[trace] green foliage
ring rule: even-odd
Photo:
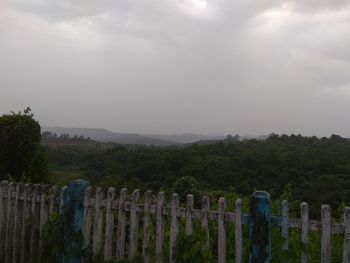
[[[302,244],[300,238],[300,233],[297,231],[290,231],[289,235],[288,249],[286,250],[282,250],[282,245],[285,241],[285,240],[281,235],[280,231],[276,228],[273,228],[272,235],[272,261],[274,262],[278,262],[299,263],[300,261],[301,254],[302,248]]]
[[[17,181],[30,178],[31,181],[36,182],[42,182],[46,180],[48,173],[46,157],[44,150],[40,144],[41,137],[39,124],[33,117],[33,116],[29,107],[22,112],[2,115],[0,119],[0,177],[3,179],[9,176]]]
[[[202,229],[200,220],[194,220],[194,234],[187,236],[185,233],[185,221],[180,220],[179,228],[180,232],[177,238],[177,244],[174,257],[175,261],[179,263],[200,262],[208,263],[217,262],[217,241],[218,235],[217,222],[210,220],[210,239],[208,240]],[[310,242],[308,247],[303,247],[300,238],[301,233],[299,229],[291,229],[289,232],[289,245],[287,250],[282,250],[282,245],[285,240],[281,235],[279,227],[275,226],[272,231],[272,262],[282,262],[295,263],[300,262],[300,258],[302,251],[308,250],[309,263],[317,263],[320,259],[321,235],[320,231],[310,231]],[[103,254],[93,257],[91,247],[74,252],[65,250],[64,246],[63,229],[63,219],[57,214],[50,218],[49,222],[44,227],[43,233],[41,237],[43,246],[43,252],[40,262],[47,262],[58,263],[62,254],[68,256],[72,253],[82,253],[85,263],[104,263]],[[235,228],[234,224],[226,224],[227,238],[227,262],[234,262],[235,254]],[[332,235],[331,244],[332,262],[342,262],[342,257],[343,235]],[[151,256],[151,262],[155,261],[154,253],[155,251],[155,217],[151,217],[150,236],[151,245],[149,249]],[[244,262],[248,262],[249,252],[248,225],[243,225],[243,239]],[[164,257],[166,263],[169,256],[169,228],[166,226],[164,234]],[[140,263],[144,261],[139,250],[133,263]],[[138,242],[142,242],[142,229],[140,229]],[[203,246],[209,240],[209,249],[204,249]],[[128,261],[116,261],[114,260],[107,263],[123,263]],[[169,226],[169,218],[165,218],[164,225]],[[279,201],[272,201],[274,206],[278,206]],[[139,243],[139,248],[141,248],[141,243]],[[129,229],[129,224],[126,228]]]
[[[90,246],[84,249],[77,248],[72,250],[68,250],[65,244],[64,231],[64,224],[65,220],[61,215],[57,214],[53,214],[49,219],[47,223],[43,227],[43,231],[40,237],[42,244],[42,254],[40,255],[39,262],[44,263],[50,262],[51,263],[61,263],[63,258],[68,258],[71,256],[82,256],[85,263],[105,263],[102,253],[95,257],[92,254],[92,250]],[[83,237],[81,233],[75,233],[70,235],[70,238],[74,241],[72,242],[82,243]],[[132,261],[132,263],[139,263],[143,262],[142,255],[136,255],[135,260]],[[119,261],[113,260],[106,263],[126,263],[130,261]]]
[[[286,198],[294,204],[301,200],[310,203],[310,216],[316,219],[320,216],[319,208],[322,203],[328,203],[333,208],[332,213],[335,217],[339,217],[338,211],[341,206],[350,204],[350,140],[333,135],[329,138],[305,137],[299,135],[281,136],[275,134],[264,140],[226,141],[203,144],[195,144],[184,147],[168,147],[164,148],[152,147],[109,145],[93,145],[50,147],[46,148],[50,165],[56,171],[72,171],[87,179],[94,185],[123,187],[145,189],[151,189],[156,192],[160,190],[171,192],[176,181],[187,176],[195,178],[202,190],[198,193],[193,190],[187,191],[195,194],[197,199],[199,194],[206,194],[219,190],[223,193],[229,193],[234,192],[242,196],[249,196],[255,189],[269,191],[273,199],[281,199]],[[298,214],[299,209],[297,204],[291,212]]]
[[[43,247],[42,251],[42,255],[40,255],[40,262],[44,263],[49,262],[56,263],[60,262],[61,255],[67,255],[67,251],[65,250],[64,233],[64,219],[58,214],[53,214],[49,219],[49,221],[44,225],[43,230],[41,237]]]
[[[187,236],[183,231],[178,235],[177,244],[175,254],[175,262],[180,263],[210,263],[215,262],[214,258],[210,249],[204,249],[203,247],[207,239],[206,235],[203,231],[199,231]]]
[[[199,184],[195,178],[189,176],[185,176],[178,179],[175,183],[172,191],[179,194],[179,199],[182,203],[186,200],[186,196],[189,194],[193,194],[197,200],[197,201],[200,200],[201,194],[200,188]]]
[[[62,262],[62,258],[65,259],[69,258],[71,256],[81,256],[85,258],[87,263],[91,263],[104,262],[99,260],[99,258],[93,259],[90,255],[92,250],[86,249],[76,248],[69,250],[66,245],[65,241],[64,232],[64,224],[65,220],[61,215],[57,214],[53,214],[43,228],[43,231],[40,238],[41,238],[43,248],[40,257],[40,262],[45,263],[47,262],[58,263]],[[82,244],[83,238],[82,233],[70,233],[70,239],[74,242]]]
[[[72,256],[79,257],[84,257],[86,263],[94,263],[103,262],[102,257],[92,258],[91,248],[82,249],[78,247],[69,250],[66,244],[64,233],[64,229],[65,219],[59,214],[53,214],[43,228],[43,231],[40,237],[43,247],[39,262],[44,263],[48,262],[57,263],[62,263],[62,258],[66,259]],[[79,233],[69,233],[69,239],[74,243],[83,244],[83,237],[81,232]]]

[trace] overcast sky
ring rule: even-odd
[[[350,2],[346,0],[172,0],[0,0],[0,114],[30,106],[42,126],[99,127],[118,132],[132,132],[165,134],[189,132],[208,134],[236,134],[301,133],[305,135],[328,135],[336,133],[350,138]]]

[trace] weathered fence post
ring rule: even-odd
[[[309,232],[310,228],[309,215],[309,206],[306,202],[302,202],[300,206],[301,222],[301,240],[302,244],[301,259],[301,263],[308,263],[309,261],[308,249],[309,241]]]
[[[321,263],[330,263],[331,261],[331,245],[330,241],[331,237],[331,218],[330,209],[329,205],[321,205],[321,225],[322,229],[321,236]]]
[[[68,186],[62,194],[61,207],[61,213],[64,219],[64,230],[65,248],[68,255],[62,255],[62,263],[83,263],[83,257],[81,253],[76,253],[76,251],[82,248],[84,219],[84,203],[85,189],[89,186],[89,182],[84,180],[73,180],[75,181],[70,181]],[[75,253],[69,253],[73,251]]]
[[[343,263],[350,263],[350,207],[345,207],[344,212],[344,233],[343,250]]]
[[[142,248],[143,262],[148,263],[150,262],[150,255],[149,251],[150,241],[150,232],[151,218],[149,214],[151,205],[152,205],[152,192],[148,190],[145,194],[144,201],[144,206],[143,225],[143,244]],[[171,241],[170,243],[170,250],[171,248]],[[171,237],[171,232],[170,235]]]
[[[252,194],[250,202],[250,222],[249,226],[250,244],[250,256],[249,263],[271,263],[271,218],[270,195],[266,192],[261,191],[257,191]]]
[[[115,197],[116,193],[116,191],[114,187],[110,187],[108,190],[107,194],[106,213],[106,221],[105,232],[104,253],[104,260],[109,263],[112,259],[113,237],[114,219],[114,215],[112,209],[112,203]]]
[[[137,213],[138,203],[138,202],[140,198],[140,191],[138,190],[134,190],[133,194],[132,192],[132,197],[130,211],[130,223],[129,240],[128,261],[133,262],[135,258],[138,248],[138,242],[139,222],[139,214]]]
[[[173,193],[172,195],[171,202],[171,217],[170,236],[170,245],[169,262],[172,263],[176,261],[174,259],[176,247],[176,241],[179,230],[179,222],[177,214],[177,210],[179,205],[179,197],[177,193]]]
[[[163,263],[164,261],[164,243],[163,245],[164,239],[164,223],[163,212],[163,208],[165,201],[165,196],[164,192],[159,192],[158,195],[156,209],[156,262],[159,263]]]
[[[226,229],[225,218],[227,205],[226,204],[226,200],[224,197],[220,197],[218,203],[218,262],[221,263],[225,263],[226,261],[226,244],[227,246],[226,238],[227,240],[226,233]]]
[[[235,263],[243,263],[243,228],[242,226],[243,222],[242,205],[242,201],[241,199],[237,199],[235,205]]]

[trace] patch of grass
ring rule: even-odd
[[[74,170],[50,170],[49,177],[49,183],[52,184],[62,186],[67,185],[69,181],[82,178],[82,174],[80,171]]]

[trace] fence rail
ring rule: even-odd
[[[310,240],[310,231],[321,231],[321,249],[320,262],[325,263],[331,262],[331,235],[340,234],[344,236],[343,257],[343,263],[350,263],[350,208],[345,208],[344,215],[344,223],[331,223],[330,207],[322,204],[321,211],[321,220],[309,220],[309,205],[303,201],[300,206],[301,219],[289,218],[289,210],[287,201],[283,201],[281,205],[281,212],[279,216],[271,216],[268,193],[262,192],[255,193],[259,198],[251,201],[249,214],[243,214],[242,203],[240,199],[236,200],[234,211],[228,211],[226,198],[221,197],[217,200],[216,209],[211,209],[210,197],[204,196],[201,201],[200,208],[195,207],[195,200],[193,195],[187,196],[184,206],[180,205],[179,197],[176,193],[172,194],[168,204],[163,192],[154,195],[149,190],[142,195],[138,189],[134,191],[128,197],[127,189],[122,189],[118,194],[115,188],[111,187],[105,192],[99,187],[95,189],[88,187],[86,181],[83,188],[79,188],[82,192],[81,205],[77,199],[77,190],[72,190],[73,185],[78,188],[82,181],[77,181],[68,187],[60,188],[56,186],[52,187],[45,185],[17,183],[2,181],[0,185],[0,263],[37,262],[43,248],[40,236],[51,215],[60,212],[63,216],[68,217],[67,213],[75,213],[76,218],[72,224],[79,224],[77,210],[81,211],[81,231],[84,237],[82,248],[91,247],[94,258],[102,255],[106,262],[113,260],[124,260],[133,261],[137,255],[141,255],[145,263],[154,260],[158,262],[174,262],[174,258],[179,230],[183,224],[186,235],[191,235],[195,230],[195,222],[200,225],[206,237],[203,243],[203,248],[209,248],[210,230],[211,222],[215,222],[217,229],[217,259],[219,263],[227,261],[228,237],[228,226],[233,225],[234,229],[234,251],[235,262],[243,262],[244,233],[243,229],[246,224],[250,230],[250,257],[249,262],[271,262],[271,228],[275,227],[280,228],[284,240],[281,246],[281,250],[287,250],[289,233],[290,229],[299,229],[301,242],[307,248]],[[309,262],[306,248],[301,253],[300,262]],[[169,253],[165,251],[165,242],[168,242]],[[264,220],[265,228],[261,227]],[[151,247],[155,250],[153,254]]]

